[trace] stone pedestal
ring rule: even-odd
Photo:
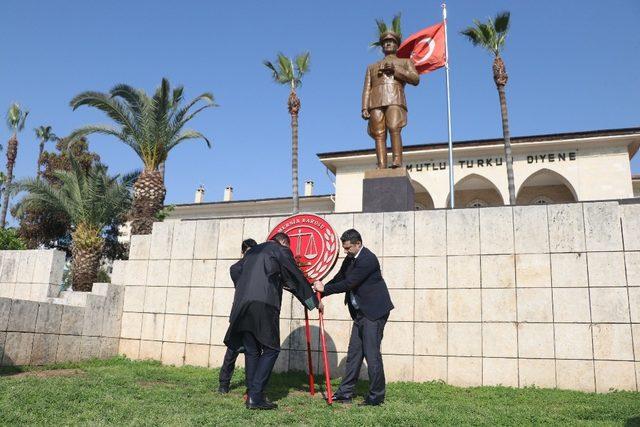
[[[411,211],[415,209],[415,193],[406,169],[402,168],[395,169],[378,169],[365,171],[365,175],[363,183],[363,212],[381,212],[404,211]]]

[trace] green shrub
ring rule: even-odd
[[[5,229],[0,229],[0,250],[22,250],[26,249],[26,244],[18,237],[16,229],[12,228],[7,228]]]

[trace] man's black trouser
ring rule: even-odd
[[[382,357],[380,350],[385,325],[389,315],[373,321],[367,318],[358,310],[353,325],[348,348],[346,367],[346,371],[336,395],[347,397],[353,397],[363,360],[367,362],[370,387],[367,399],[372,402],[377,403],[384,401],[385,393],[385,380]]]
[[[268,382],[280,350],[264,346],[258,341],[252,333],[248,332],[243,332],[243,345],[245,349],[245,361],[246,383],[248,387],[251,400],[255,402],[261,402],[264,398],[264,391]]]
[[[224,357],[222,366],[220,370],[219,379],[219,385],[229,387],[235,366],[235,363],[239,353],[235,351],[228,347]]]

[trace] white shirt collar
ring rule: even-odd
[[[354,259],[357,258],[364,247],[363,245],[360,250],[359,250],[357,254],[355,254]]]

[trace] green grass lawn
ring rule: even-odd
[[[517,389],[498,387],[458,388],[439,383],[388,383],[386,403],[380,407],[359,407],[355,405],[326,405],[318,393],[315,398],[308,396],[305,374],[277,374],[272,377],[267,395],[281,406],[275,411],[248,411],[243,404],[243,372],[238,369],[233,379],[230,395],[217,394],[217,370],[191,367],[178,368],[162,366],[156,362],[134,362],[120,358],[103,361],[94,361],[25,370],[0,368],[0,425],[49,424],[134,425],[181,425],[202,424],[258,426],[264,424],[347,425],[449,425],[472,424],[476,425],[571,424],[640,425],[640,393],[620,392],[605,394],[590,394],[568,391],[533,389]],[[360,383],[359,395],[365,394],[367,383]]]

